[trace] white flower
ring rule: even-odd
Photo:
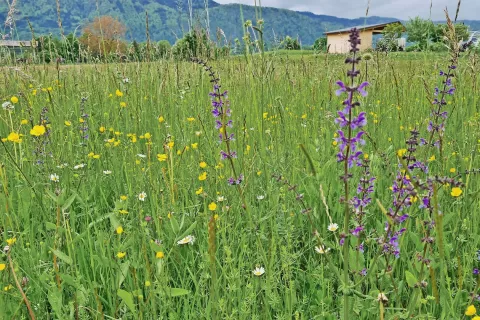
[[[197,137],[201,135],[203,133],[200,131],[196,131],[195,134]]]
[[[147,156],[143,154],[137,154],[138,157],[142,158],[146,158]]]
[[[315,251],[320,254],[324,254],[329,252],[330,250],[330,248],[326,248],[325,246],[321,245],[315,247]]]
[[[262,276],[265,272],[265,271],[264,267],[260,267],[258,266],[252,271],[255,276]]]
[[[14,110],[15,108],[13,104],[8,101],[3,103],[2,104],[3,111],[4,110],[8,111],[7,110],[11,111],[9,110]]]
[[[263,195],[258,195],[257,198],[257,200],[261,201],[262,200],[266,197]]]
[[[147,196],[148,195],[144,192],[142,192],[138,195],[138,199],[141,201],[145,201],[145,199]]]
[[[109,175],[113,172],[110,170],[105,170],[102,172],[106,175]]]
[[[72,168],[75,170],[77,170],[85,167],[85,164],[83,163],[76,165]]]
[[[187,236],[182,239],[178,241],[177,242],[178,245],[191,244],[193,244],[195,240],[195,237],[193,235],[189,235]]]
[[[332,232],[335,232],[338,228],[339,227],[337,223],[330,223],[328,227],[328,230]]]
[[[68,166],[68,164],[67,163],[63,163],[63,164],[58,165],[57,168],[62,169]]]
[[[222,202],[226,200],[227,199],[223,196],[217,196],[217,202]]]
[[[265,134],[270,134],[271,132],[270,128],[269,130],[268,128],[266,131],[265,129]]]
[[[129,83],[129,78],[125,77],[127,78],[123,78],[123,81],[122,79],[123,83]]]
[[[59,181],[59,176],[56,174],[51,174],[50,176],[50,180],[56,183],[60,182]]]
[[[377,301],[382,302],[388,302],[388,300],[387,296],[383,293],[381,293],[383,292],[379,293],[377,297]]]

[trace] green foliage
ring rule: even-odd
[[[432,33],[431,40],[433,42],[440,42],[444,43],[444,36],[447,29],[447,25],[445,24],[436,24]],[[463,40],[464,41],[468,40],[469,36],[468,28],[469,27],[464,24],[458,23],[454,25],[455,27],[455,31],[456,37],[458,42]]]
[[[172,54],[176,59],[183,60],[188,60],[193,57],[206,58],[216,58],[228,56],[230,50],[228,47],[224,47],[218,48],[215,43],[209,39],[205,30],[203,29],[199,29],[185,34],[183,38],[178,40],[172,48]]]
[[[327,38],[325,37],[321,37],[317,39],[316,39],[313,46],[313,50],[314,50],[317,52],[325,52],[327,48]]]
[[[282,41],[280,47],[287,50],[300,50],[301,48],[298,38],[291,38],[290,36],[286,36]]]
[[[417,16],[417,17],[409,20],[406,24],[406,28],[408,35],[407,41],[419,43],[418,44],[420,48],[425,49],[427,46],[432,36],[434,29],[434,24],[430,20],[426,20],[421,18]]]

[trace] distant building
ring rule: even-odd
[[[327,36],[327,47],[329,53],[348,53],[350,49],[350,44],[348,41],[349,37],[349,33],[352,28],[346,28],[344,29],[335,30],[323,33]],[[364,50],[372,48],[374,43],[373,41],[374,35],[382,34],[385,27],[391,24],[400,23],[400,21],[394,21],[392,22],[379,24],[359,26],[355,27],[360,30],[360,37],[361,39],[360,50]],[[399,41],[399,46],[405,43],[404,41]]]

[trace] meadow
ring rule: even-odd
[[[0,319],[178,319],[472,319],[480,306],[478,269],[480,265],[480,185],[478,176],[480,139],[478,56],[472,52],[461,56],[452,81],[456,89],[444,107],[449,112],[441,148],[418,147],[417,158],[428,163],[430,175],[458,180],[458,188],[444,182],[429,195],[435,205],[422,209],[419,190],[405,211],[409,216],[395,242],[398,254],[382,249],[394,197],[392,186],[398,178],[411,181],[401,164],[412,130],[425,137],[433,108],[434,88],[442,84],[441,71],[446,71],[450,62],[448,54],[408,53],[373,54],[372,60],[360,62],[358,83],[369,81],[368,96],[360,97],[359,110],[366,112],[361,159],[374,180],[373,200],[358,219],[351,219],[345,228],[344,182],[339,179],[345,170],[337,161],[339,125],[335,122],[344,98],[336,96],[337,80],[347,81],[345,55],[275,54],[228,58],[208,63],[219,77],[220,91],[227,90],[233,125],[217,124],[212,116],[212,81],[199,63],[169,60],[146,63],[124,63],[77,65],[25,65],[1,67],[0,85],[0,164],[1,244],[0,265]],[[355,194],[363,169],[352,168],[351,195]],[[235,133],[235,140],[219,141],[219,133]],[[352,230],[345,251],[345,230]],[[349,261],[345,279],[345,256]]]

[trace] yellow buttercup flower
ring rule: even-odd
[[[430,162],[436,160],[436,159],[435,155],[433,155],[427,160]]]
[[[118,252],[116,256],[117,256],[117,258],[121,259],[125,257],[126,256],[126,252]]]
[[[456,187],[452,188],[451,192],[451,196],[455,197],[459,197],[462,193],[462,190],[460,188]]]
[[[192,143],[191,145],[192,149],[197,149],[198,147],[198,143]]]
[[[465,315],[470,316],[476,315],[476,309],[474,305],[469,305],[471,306],[468,306],[465,312]]]
[[[121,201],[126,201],[128,197],[126,196],[128,195],[121,195],[120,198]]]
[[[196,195],[199,195],[203,193],[203,187],[200,187],[199,189],[195,191]]]
[[[117,88],[116,92],[115,92],[117,97],[122,97],[123,95],[123,93],[119,90]]]
[[[2,264],[4,263],[0,264],[0,271],[2,271],[6,269],[6,264]]]
[[[157,252],[156,253],[156,258],[159,259],[163,259],[164,257],[164,253],[161,251]]]
[[[99,154],[95,154],[94,156],[93,154],[93,159],[99,159],[100,157],[100,155]]]
[[[9,246],[13,246],[11,245],[15,244],[16,240],[15,236],[14,238],[10,238],[6,240],[6,241]]]
[[[21,120],[21,125],[23,125],[28,124],[28,120],[24,119]]]
[[[64,122],[65,127],[66,126],[71,126],[71,122],[67,120]]]
[[[160,122],[158,123],[162,123],[166,121],[165,120],[163,116],[159,116],[158,121]]]
[[[157,157],[158,161],[162,162],[167,161],[168,157],[168,155],[166,154],[157,154]]]
[[[121,214],[128,214],[128,211],[124,209],[120,209],[119,212]]]
[[[120,102],[120,107],[125,108],[127,106],[126,102],[122,102],[124,101]]]
[[[151,139],[151,134],[147,132],[147,133],[144,134],[144,138],[147,139]]]
[[[208,205],[208,209],[211,211],[215,211],[217,207],[216,203],[213,202]]]
[[[171,142],[167,142],[169,143],[167,144],[170,149],[172,149],[173,148],[175,143],[173,142],[175,141],[169,141]]]
[[[207,179],[207,172],[203,172],[203,173],[199,175],[198,179],[201,181],[203,181]]]
[[[116,229],[116,233],[120,235],[121,234],[122,234],[124,230],[122,226],[118,226]]]
[[[106,129],[104,126],[102,126],[99,128],[99,132],[101,133],[104,133]]]
[[[36,125],[30,130],[30,134],[37,137],[42,135],[45,134],[46,130],[46,128],[42,125]]]
[[[20,140],[20,135],[17,133],[13,132],[8,135],[7,140],[11,142],[19,143],[23,140],[21,138]]]
[[[19,101],[18,98],[16,96],[12,96],[10,100],[13,104],[19,103],[17,102]]]
[[[189,122],[194,122],[195,120],[195,118],[193,117],[188,117],[187,120]]]
[[[207,167],[207,163],[203,161],[199,163],[200,168],[206,168]]]
[[[456,172],[456,168],[452,168],[448,171],[450,171],[450,173],[455,173]]]
[[[406,154],[407,150],[408,149],[399,149],[397,152],[397,156],[400,157],[402,157]]]

